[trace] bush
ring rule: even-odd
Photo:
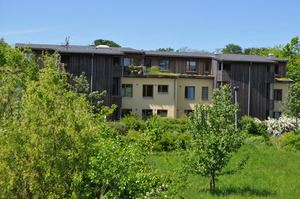
[[[239,127],[241,130],[245,130],[249,135],[258,135],[263,137],[265,141],[269,141],[269,136],[267,131],[267,127],[266,123],[259,120],[258,119],[247,116],[243,116],[239,121]]]
[[[157,140],[154,144],[154,150],[159,151],[169,151],[179,149],[186,149],[190,139],[190,135],[186,133],[181,134],[177,134],[169,132],[166,132],[161,135],[161,139]]]
[[[276,137],[280,136],[281,134],[297,130],[300,128],[300,121],[295,118],[290,118],[283,115],[278,119],[278,120],[273,118],[269,118],[266,121],[268,128],[267,127],[268,132],[271,136]]]
[[[143,129],[145,124],[144,123],[141,119],[138,118],[137,114],[131,112],[129,115],[127,115],[121,119],[121,122],[125,125],[125,129],[128,130],[133,130],[138,131],[142,129]]]
[[[286,133],[280,136],[277,140],[282,148],[288,151],[300,151],[300,130],[296,130],[298,131],[294,131]]]

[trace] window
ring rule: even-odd
[[[153,111],[150,109],[143,109],[142,112],[142,119],[144,119],[144,120],[152,116],[153,115]]]
[[[139,60],[138,58],[124,58],[124,66],[136,66],[140,65]]]
[[[153,85],[143,85],[143,97],[153,97]]]
[[[223,70],[231,70],[231,64],[229,63],[224,63],[223,66]]]
[[[275,74],[279,74],[279,69],[280,71],[279,66],[279,65],[275,65]]]
[[[120,66],[120,57],[113,57],[113,65],[116,66]]]
[[[210,73],[209,66],[209,64],[207,63],[205,63],[205,73]]]
[[[188,117],[189,114],[193,112],[193,110],[184,110],[184,112]]]
[[[160,66],[160,70],[163,71],[168,71],[169,69],[169,60],[161,60],[159,66]]]
[[[195,97],[195,87],[190,86],[186,86],[188,87],[185,87],[185,98],[188,99],[194,99]]]
[[[282,101],[282,90],[280,89],[274,89],[274,100],[278,101]]]
[[[279,119],[281,115],[281,112],[273,112],[273,118]]]
[[[132,111],[132,109],[122,109],[121,116],[121,117],[125,117],[126,115],[130,115],[130,114]]]
[[[196,61],[186,61],[186,71],[196,71]]]
[[[120,93],[119,89],[120,85],[119,87],[120,78],[114,77],[113,78],[112,91],[112,95],[119,96],[119,91]]]
[[[202,100],[208,100],[208,87],[202,87]]]
[[[168,85],[158,85],[158,93],[168,93]]]
[[[122,87],[122,96],[125,97],[132,97],[133,89],[133,85],[131,84],[123,84]]]
[[[168,111],[166,110],[157,110],[157,115],[160,115],[162,117],[167,117]]]

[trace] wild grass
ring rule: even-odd
[[[245,144],[233,158],[229,166],[229,168],[235,164],[235,160],[239,159],[247,154],[251,157],[250,158],[243,171],[241,171],[232,175],[220,176],[216,185],[217,189],[214,195],[209,192],[209,179],[207,179],[197,175],[189,175],[184,184],[187,185],[179,191],[179,195],[186,199],[215,198],[274,198],[291,199],[300,198],[300,152],[289,152],[279,149],[274,145],[268,145],[263,143],[258,139],[247,139]],[[180,152],[160,152],[149,156],[148,161],[163,173],[175,171],[173,175],[179,174],[176,170],[180,168],[182,164],[182,157]]]

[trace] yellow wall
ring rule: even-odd
[[[175,78],[144,78],[122,77],[122,84],[133,84],[133,97],[122,97],[122,109],[132,109],[132,111],[137,113],[141,118],[143,109],[153,109],[153,114],[157,114],[157,110],[168,110],[168,116],[166,117],[175,118],[180,117],[184,112],[184,110],[193,110],[195,104],[201,100],[202,87],[208,87],[209,100],[203,102],[207,103],[211,102],[213,83],[213,79],[207,79]],[[195,99],[193,100],[185,99],[185,86],[195,86]],[[153,98],[145,98],[142,96],[143,90],[143,85],[147,85],[153,85]],[[158,85],[168,85],[168,94],[162,94],[158,93]]]
[[[287,101],[288,91],[289,83],[274,83],[274,89],[281,89],[282,91],[282,101],[274,101],[274,108],[273,112],[282,112],[283,110],[283,106],[282,102],[286,102]],[[274,93],[270,95],[272,96],[273,98]]]
[[[178,92],[177,99],[178,104],[177,105],[177,116],[179,117],[183,114],[185,110],[194,110],[195,103],[196,104],[200,102],[203,103],[211,103],[212,98],[213,84],[213,80],[211,79],[188,79],[180,78],[182,79],[178,79],[177,88]],[[194,86],[195,88],[195,99],[185,99],[185,87],[187,86]],[[202,87],[208,87],[208,100],[202,101]]]

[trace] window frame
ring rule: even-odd
[[[197,69],[197,61],[191,60],[187,60],[186,63],[186,72],[196,72],[197,71],[196,67]],[[195,63],[194,68],[194,70],[191,70],[191,62],[194,62]]]
[[[142,109],[142,119],[145,120],[152,116],[153,116],[153,110],[151,109]],[[148,111],[152,113],[151,114],[147,114]]]
[[[207,101],[209,97],[209,87],[202,87],[201,98],[202,101]],[[205,94],[204,92],[205,88],[206,89],[207,89]],[[206,94],[206,98],[205,96]]]
[[[157,115],[158,115],[162,117],[167,117],[168,115],[168,110],[166,109],[158,109],[157,111]],[[164,114],[161,113],[164,112]]]
[[[143,85],[142,96],[144,98],[153,98],[154,94],[153,89],[154,91],[153,87],[154,86],[149,84],[145,84]],[[150,86],[151,87],[152,87],[151,90],[153,91],[148,91]],[[151,92],[151,95],[147,95],[150,94],[147,92]]]
[[[158,85],[157,90],[158,93],[161,94],[168,94],[168,90],[169,86],[167,85]],[[166,87],[166,91],[164,91],[163,87]]]
[[[159,65],[159,70],[162,71],[169,71],[170,65],[170,60],[166,59],[162,59],[164,60],[160,60]]]
[[[185,86],[185,99],[191,100],[195,100],[195,86]],[[188,89],[192,89],[193,90],[192,95],[194,96],[190,97],[189,98],[190,94],[189,95],[190,90]]]
[[[282,101],[282,89],[274,89],[274,100],[277,101]]]
[[[122,97],[127,97],[130,98],[128,97],[132,98],[133,96],[133,84],[122,84],[122,89],[121,93]],[[131,86],[131,95],[129,96],[126,95],[127,91],[126,93],[127,89],[125,89],[129,87],[127,86]]]

